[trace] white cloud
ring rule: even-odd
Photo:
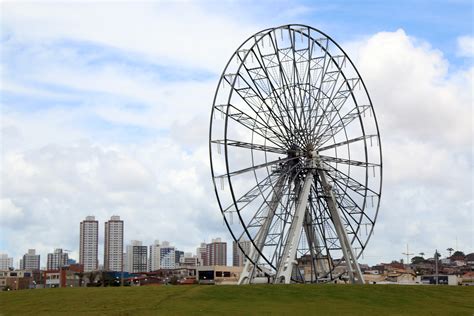
[[[424,142],[434,142],[440,145],[446,143],[468,146],[472,143],[472,96],[471,92],[472,82],[472,77],[464,77],[464,73],[447,74],[449,65],[439,50],[431,48],[427,43],[421,42],[407,36],[402,29],[392,33],[379,33],[373,36],[361,46],[359,53],[358,66],[368,87],[379,117],[382,130],[389,131],[382,134],[383,137],[415,138]]]
[[[459,56],[470,57],[470,58],[474,57],[474,36],[467,35],[465,36],[458,37],[457,41],[458,49],[458,54]]]
[[[2,222],[6,224],[10,224],[17,220],[21,221],[22,219],[23,213],[24,215],[23,210],[14,204],[11,199],[7,198],[5,198],[0,199],[0,218],[2,218]]]
[[[461,249],[473,251],[472,166],[473,123],[472,118],[472,68],[455,72],[449,72],[449,64],[440,51],[423,42],[409,36],[402,30],[394,32],[384,32],[376,34],[361,42],[350,44],[351,49],[356,51],[355,61],[371,95],[380,126],[384,161],[384,183],[381,208],[375,234],[366,254],[367,260],[398,259],[393,247],[397,245],[401,254],[404,244],[409,243],[414,251],[429,253],[452,246],[457,238]]]
[[[132,3],[113,3],[113,10],[108,3],[66,3],[44,4],[7,2],[2,4],[3,10],[9,14],[2,14],[3,25],[7,26],[6,31],[12,31],[20,40],[37,41],[65,40],[70,39],[95,43],[123,50],[129,53],[138,53],[160,64],[176,64],[219,72],[236,46],[256,29],[244,15],[239,15],[239,21],[226,18],[211,8],[205,8],[193,3],[154,3],[148,2]]]
[[[209,170],[207,142],[209,112],[217,78],[227,59],[244,38],[258,30],[257,26],[210,13],[192,4],[183,11],[181,4],[140,6],[116,5],[112,13],[104,4],[39,6],[6,3],[2,5],[9,13],[2,22],[12,34],[11,44],[30,44],[15,57],[26,68],[1,70],[9,91],[41,101],[48,105],[26,111],[16,110],[12,103],[8,112],[2,113],[2,209],[8,210],[12,220],[2,219],[2,234],[22,237],[7,240],[6,248],[16,257],[32,246],[45,253],[59,246],[76,249],[78,244],[78,222],[92,213],[102,222],[115,213],[125,219],[126,239],[141,239],[146,242],[168,239],[186,250],[192,250],[202,240],[217,236],[228,237],[215,201]],[[427,253],[436,247],[447,248],[457,236],[461,247],[472,250],[472,138],[472,68],[453,73],[441,51],[400,31],[379,33],[350,45],[355,62],[369,89],[380,125],[384,155],[385,181],[382,205],[375,235],[368,247],[367,258],[372,263],[396,258],[399,251],[393,248],[409,242]],[[213,74],[202,79],[182,78],[169,80],[158,70],[151,70],[121,62],[143,56],[145,66],[166,65],[205,69]],[[111,47],[124,54],[116,61],[107,61],[100,65],[92,63],[90,54],[79,51],[77,42],[92,42],[102,47]],[[151,137],[137,136],[131,143],[120,138],[129,130],[115,134],[113,128],[130,127],[151,131]],[[99,119],[98,127],[86,123]],[[20,222],[13,221],[20,217],[27,220]]]

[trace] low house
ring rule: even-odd
[[[31,271],[23,270],[8,270],[6,271],[0,271],[0,289],[4,289],[7,288],[11,290],[17,290],[28,289],[32,287],[33,281],[33,275]]]
[[[462,285],[469,285],[474,286],[474,272],[470,271],[472,272],[466,272],[466,273],[462,275],[461,280]]]
[[[429,284],[434,285],[432,284],[447,285],[458,285],[459,280],[457,276],[455,275],[441,275],[441,274],[437,276],[435,275],[426,275],[418,276],[416,281],[421,284]]]
[[[203,284],[237,284],[243,267],[225,266],[200,266],[196,267],[196,271],[197,279],[198,283]]]

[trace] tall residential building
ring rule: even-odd
[[[8,270],[11,268],[13,268],[13,259],[12,257],[8,257],[8,254],[0,253],[0,270]]]
[[[246,256],[238,246],[237,242],[235,240],[233,243],[233,266],[244,266],[247,260]],[[250,254],[251,245],[251,241],[243,240],[239,242],[240,245],[243,249],[246,254]]]
[[[206,245],[206,255],[204,263],[205,266],[220,265],[226,266],[227,264],[227,244],[226,242],[222,242],[220,238],[215,238],[217,239],[212,239],[212,242]]]
[[[105,222],[104,252],[104,269],[108,271],[123,271],[123,246],[124,224],[123,220],[120,220],[120,216],[112,216],[108,222]]]
[[[155,271],[160,269],[160,245],[159,240],[155,240],[153,244],[149,246],[149,263],[148,270],[151,271]]]
[[[126,260],[127,266],[125,270],[130,273],[147,272],[147,247],[142,245],[141,241],[132,240],[130,245],[127,245],[126,250],[126,255],[127,259]]]
[[[85,220],[80,223],[80,240],[79,259],[79,263],[84,266],[84,272],[94,271],[98,269],[98,222],[94,216],[87,216]]]
[[[21,261],[20,269],[27,270],[39,270],[40,268],[40,257],[39,253],[37,256],[35,249],[29,249],[27,253],[23,255],[23,257]]]
[[[160,268],[163,269],[174,269],[176,266],[176,255],[175,257],[176,252],[175,247],[170,245],[171,244],[167,241],[163,241],[163,242],[160,247]]]
[[[198,259],[198,265],[203,266],[205,261],[206,255],[206,243],[201,243],[199,247],[197,247],[196,251],[196,255]]]
[[[47,258],[47,270],[57,270],[68,265],[68,254],[63,252],[63,250],[64,249],[58,248],[54,250],[54,253],[48,253]]]

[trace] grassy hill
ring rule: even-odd
[[[53,315],[57,314],[82,315],[150,315],[176,314],[257,315],[267,314],[294,315],[427,315],[474,315],[474,287],[367,285],[363,286],[343,285],[258,285],[254,286],[181,286],[82,288],[29,290],[0,293],[0,315]]]

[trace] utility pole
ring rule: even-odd
[[[435,284],[438,285],[438,260],[439,254],[436,248],[435,253]]]
[[[409,247],[407,242],[407,248],[406,253],[403,253],[401,254],[406,255],[407,259],[406,264],[409,265],[409,257],[415,253],[410,253],[409,251]]]

